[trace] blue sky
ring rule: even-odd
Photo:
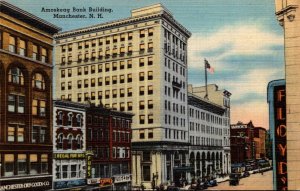
[[[226,89],[232,93],[231,102],[231,122],[235,123],[239,120],[245,122],[252,120],[254,125],[268,128],[268,108],[266,96],[266,90],[268,82],[272,80],[284,78],[284,72],[283,31],[276,20],[274,12],[275,12],[274,0],[160,0],[162,1],[152,0],[10,0],[9,2],[54,24],[62,28],[64,31],[128,17],[130,16],[130,10],[159,2],[166,6],[173,14],[176,20],[186,27],[192,34],[188,44],[189,83],[202,86],[204,83],[203,61],[205,57],[215,69],[215,73],[208,76],[208,83],[213,83],[218,85],[220,89]],[[87,7],[103,7],[113,9],[113,12],[104,14],[102,19],[58,19],[52,18],[52,13],[41,12],[42,7],[49,8],[72,8],[73,6],[78,8]]]

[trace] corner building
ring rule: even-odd
[[[52,185],[52,97],[52,62],[53,34],[59,31],[59,28],[39,18],[4,1],[0,1],[1,10],[0,15],[0,122],[0,159],[1,163],[0,170],[0,190],[46,190],[51,189]]]
[[[89,99],[97,105],[101,103],[105,106],[120,110],[134,113],[132,128],[132,185],[144,185],[147,189],[168,181],[173,181],[173,169],[175,165],[188,165],[188,136],[187,113],[187,40],[192,34],[175,20],[172,14],[161,3],[137,9],[131,11],[131,17],[124,19],[60,33],[56,37],[56,80],[56,97],[60,99],[67,99],[80,102]]]

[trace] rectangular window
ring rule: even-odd
[[[153,114],[149,114],[148,117],[148,124],[153,124]]]
[[[111,64],[107,63],[105,65],[105,70],[107,73],[110,69],[110,65]]]
[[[122,89],[120,89],[120,97],[124,97],[125,95],[125,91],[122,87]]]
[[[153,52],[153,42],[149,42],[148,45],[148,52]]]
[[[129,56],[132,55],[133,49],[132,51],[132,46],[128,46],[128,53],[127,53]]]
[[[77,97],[78,102],[81,102],[82,100],[82,95],[83,94],[79,93],[78,92]]]
[[[98,67],[98,73],[101,73],[102,71],[102,64],[99,64]]]
[[[7,138],[8,142],[14,142],[15,140],[15,128],[17,127],[10,125],[8,127],[8,132],[7,130],[8,137]]]
[[[78,89],[80,89],[82,86],[82,82],[83,81],[79,80],[78,79],[77,84]]]
[[[44,48],[40,49],[42,50],[41,59],[41,61],[45,63],[48,62],[48,54],[47,49]]]
[[[140,44],[139,48],[140,46],[140,53],[143,53],[145,49],[145,44]]]
[[[14,174],[14,154],[5,154],[4,157],[4,176],[13,176]]]
[[[102,77],[99,77],[98,80],[98,86],[102,86]]]
[[[109,85],[110,83],[110,77],[105,77],[105,85]]]
[[[140,101],[139,105],[139,109],[142,110],[144,110],[145,106],[145,102],[144,101]]]
[[[153,100],[148,100],[148,109],[153,109]]]
[[[112,90],[113,98],[117,98],[117,90],[115,89]]]
[[[39,134],[40,139],[40,143],[45,143],[46,132],[46,128],[44,127],[40,127],[40,136]]]
[[[148,133],[148,138],[151,139],[153,138],[153,130],[152,129],[150,130],[149,128]]]
[[[18,154],[18,159],[17,163],[18,167],[18,175],[25,175],[27,171],[26,155],[27,154]]]
[[[20,127],[19,125],[17,132],[17,141],[20,142],[24,142],[24,138],[25,134],[24,131],[24,127]]]
[[[8,111],[11,112],[15,112],[16,111],[15,108],[16,100],[14,99],[16,99],[15,95],[8,95]]]
[[[39,174],[38,173],[38,165],[37,154],[30,154],[29,157],[30,155],[29,161],[30,159],[30,168],[29,166],[30,170],[30,174],[33,175]]]
[[[108,90],[106,90],[105,93],[105,98],[108,99],[109,99],[110,95],[110,91]]]
[[[148,65],[153,65],[153,57],[148,57]]]
[[[152,95],[153,93],[153,86],[151,85],[149,86],[148,87],[148,95]]]
[[[32,56],[33,60],[38,60],[38,46],[33,44],[32,47],[33,51],[32,49],[33,53],[32,51]]]
[[[154,29],[153,28],[149,28],[148,31],[148,36],[153,36],[153,33]]]
[[[127,105],[127,109],[128,111],[132,111],[132,102],[128,102]]]
[[[141,30],[140,31],[140,38],[146,37],[145,36],[145,30],[143,29]]]
[[[128,70],[130,68],[132,68],[132,60],[128,60],[127,62],[127,66]]]
[[[140,58],[139,61],[139,66],[142,67],[144,66],[144,58]]]
[[[13,53],[16,53],[16,38],[12,36],[9,36],[9,51]]]
[[[39,127],[37,126],[33,126],[32,129],[32,137],[31,142],[33,143],[37,143],[38,139],[38,135]]]
[[[144,86],[140,86],[139,90],[139,94],[142,95],[144,95],[145,89],[145,87]]]
[[[98,91],[98,99],[100,99],[101,101],[102,97],[102,91]]]
[[[128,88],[127,91],[127,95],[128,97],[132,97],[132,88]]]
[[[140,124],[145,124],[145,115],[141,115],[139,116],[140,120]]]
[[[20,40],[20,45],[19,54],[22,56],[26,56],[26,42],[24,40]]]
[[[128,34],[128,40],[132,40],[133,36],[133,34],[134,33],[130,32]]]
[[[95,78],[92,78],[91,81],[91,87],[95,87]]]
[[[140,139],[144,139],[145,138],[145,134],[144,130],[139,130],[139,137]]]
[[[120,83],[124,83],[125,81],[125,75],[120,75]]]
[[[125,69],[125,62],[124,61],[120,61],[120,69]]]
[[[148,71],[148,80],[153,80],[153,71]]]
[[[144,81],[144,76],[145,76],[144,72],[140,72],[139,75],[139,79],[140,81]]]
[[[48,154],[42,154],[41,157],[41,173],[43,174],[48,173]]]

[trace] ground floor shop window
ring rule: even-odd
[[[84,171],[85,161],[83,160],[58,160],[54,163],[56,163],[55,172],[55,178],[58,179],[71,179],[84,178]]]
[[[14,174],[14,155],[12,154],[5,154],[4,157],[4,176],[13,176]]]
[[[18,167],[18,175],[25,175],[27,172],[27,164],[26,160],[27,162],[26,154],[18,154],[18,163],[17,161]]]

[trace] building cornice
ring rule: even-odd
[[[1,12],[13,16],[13,17],[18,19],[33,26],[42,30],[48,33],[54,34],[61,30],[62,29],[34,15],[15,6],[3,0],[1,0],[0,3],[1,8]]]
[[[100,24],[90,26],[82,28],[72,30],[59,33],[54,36],[57,40],[70,37],[76,36],[80,34],[85,34],[114,28],[115,27],[126,26],[141,22],[147,20],[155,19],[159,18],[163,18],[170,21],[175,23],[176,24],[178,29],[182,32],[188,37],[192,36],[191,35],[191,32],[190,32],[180,24],[173,18],[168,14],[163,11],[158,11],[160,12],[155,12],[150,14],[146,14],[141,16],[133,17],[107,22]]]
[[[225,111],[225,108],[221,106],[211,102],[210,101],[203,98],[197,96],[191,93],[188,93],[188,105],[194,106],[207,111],[214,113],[218,115],[223,115]]]

